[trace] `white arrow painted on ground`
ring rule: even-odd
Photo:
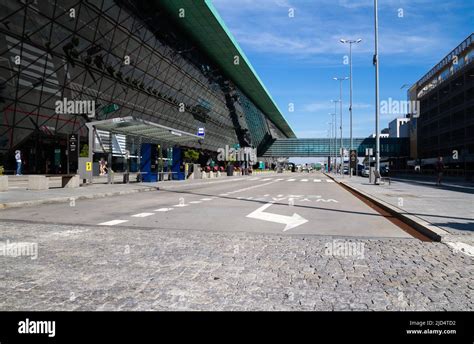
[[[295,213],[291,216],[276,214],[272,213],[264,212],[264,210],[271,206],[274,202],[271,202],[264,205],[246,216],[247,217],[267,221],[285,224],[286,225],[283,231],[286,231],[301,225],[309,221],[308,220]]]

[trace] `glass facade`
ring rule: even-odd
[[[211,58],[204,53],[166,17],[165,12],[156,11],[148,13],[145,5],[138,1],[99,0],[95,1],[48,0],[42,1],[21,1],[7,0],[0,3],[0,109],[2,119],[0,125],[0,165],[12,163],[13,150],[21,149],[28,162],[25,173],[44,173],[44,163],[60,150],[61,160],[65,159],[67,134],[77,133],[84,143],[87,138],[86,121],[132,116],[195,134],[199,128],[205,127],[205,140],[188,145],[214,153],[218,148],[239,143],[258,147],[266,137],[278,138],[281,132],[271,130],[266,117],[216,66]],[[82,113],[57,113],[56,102],[64,99],[71,101],[89,101],[95,103],[95,117]],[[248,130],[250,139],[243,134]]]

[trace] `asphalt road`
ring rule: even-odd
[[[367,238],[390,238],[413,239],[410,235],[402,230],[321,173],[307,173],[299,174],[292,173],[242,177],[230,180],[206,180],[176,185],[163,184],[159,191],[91,200],[82,200],[66,204],[55,204],[0,211],[0,220],[23,220],[41,223],[87,225],[109,227],[128,227],[150,229],[168,229],[265,233],[319,235]]]

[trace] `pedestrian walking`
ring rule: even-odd
[[[18,176],[22,174],[22,159],[21,152],[20,150],[16,150],[15,153],[16,167],[17,165],[16,171],[16,175]]]
[[[436,185],[439,186],[441,185],[445,166],[444,167],[443,158],[440,156],[439,156],[435,166],[437,174],[437,181]]]

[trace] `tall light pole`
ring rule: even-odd
[[[352,65],[352,44],[357,44],[361,42],[361,39],[354,40],[350,40],[342,39],[339,41],[344,44],[344,43],[348,43],[350,48],[349,61],[350,59],[350,76],[349,74],[350,82],[350,105],[349,109],[350,113],[350,150],[354,149],[353,148],[353,142],[352,127],[353,129],[352,120],[352,108],[353,106],[352,101],[353,95],[352,97],[353,90],[353,86]]]
[[[334,113],[334,130],[335,150],[335,165],[337,165],[337,128],[336,130],[337,122],[337,117],[336,119],[337,113],[337,103],[342,101],[338,100],[331,100],[334,104],[335,108]],[[337,169],[334,171],[337,172]],[[342,126],[342,123],[341,124]]]
[[[342,82],[349,79],[348,77],[334,77],[333,79],[340,82],[340,96],[339,100],[340,104],[340,146],[341,154],[340,152],[341,157],[341,161],[340,168],[341,175],[343,178],[344,173],[343,169],[344,165],[344,161],[343,158],[344,154],[343,141],[343,131],[342,110]]]
[[[331,120],[331,142],[334,138],[334,145],[331,143],[330,153],[331,159],[332,161],[333,149],[335,153],[336,152],[335,148],[336,144],[336,136],[335,138],[336,130],[336,113],[329,113],[329,115],[331,115],[332,122]],[[336,159],[337,153],[333,155],[335,155],[334,164]],[[333,166],[331,162],[331,167]],[[336,103],[335,101],[335,105],[336,107]]]
[[[380,172],[380,145],[379,122],[379,72],[378,49],[378,1],[374,0],[374,21],[375,43],[375,52],[373,58],[373,62],[375,66],[375,100],[376,104],[375,105],[376,109],[375,116],[376,146],[375,159],[376,164],[375,168],[377,172]],[[375,178],[375,183],[377,183],[377,178]]]
[[[329,154],[328,167],[327,171],[328,173],[330,172],[330,168],[332,165],[332,150],[331,152],[332,144],[332,127],[333,129],[332,121],[327,123],[329,125],[328,132],[328,141],[329,151],[328,149]]]

